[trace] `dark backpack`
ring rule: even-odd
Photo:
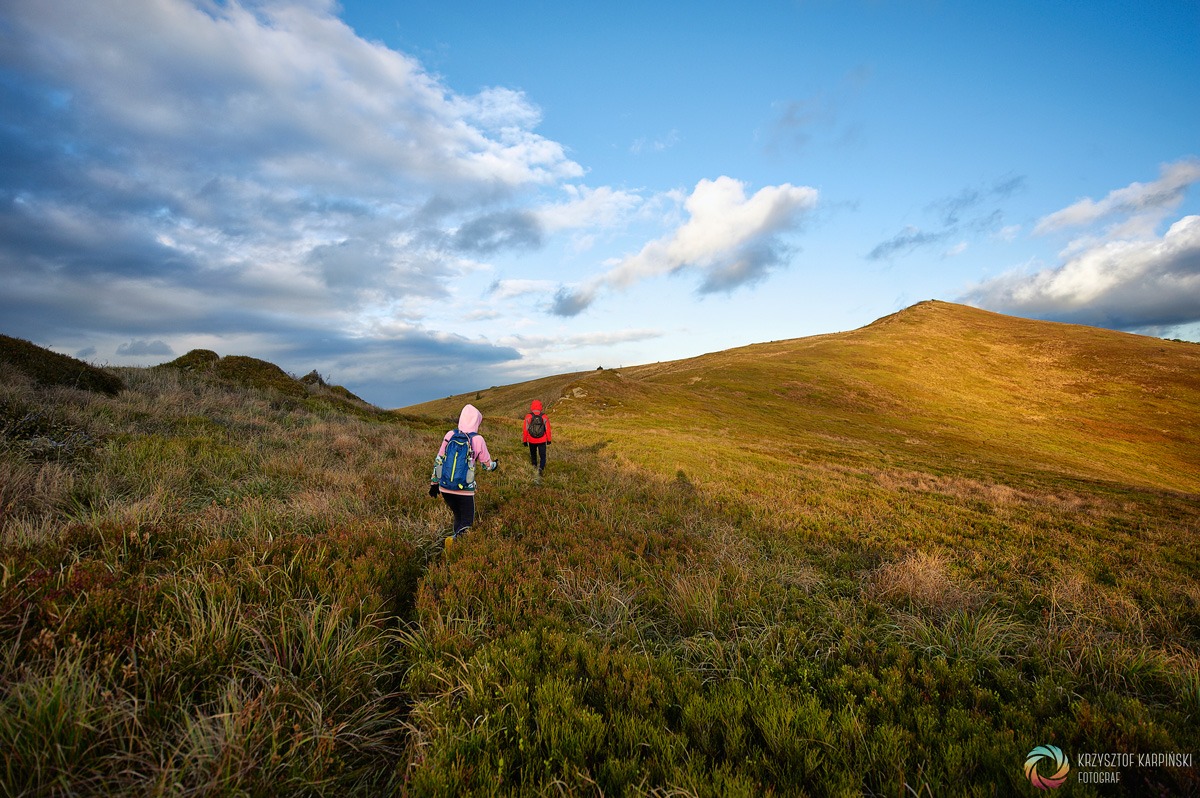
[[[478,433],[465,433],[456,428],[447,442],[446,450],[438,481],[440,487],[453,490],[474,490],[476,486],[474,479],[475,457],[470,440]]]
[[[544,436],[546,432],[546,426],[544,418],[541,414],[532,414],[529,422],[527,426],[527,432],[531,438],[539,438]]]

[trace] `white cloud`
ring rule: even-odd
[[[980,284],[965,295],[964,300],[1002,312],[1129,330],[1159,330],[1200,321],[1200,216],[1188,215],[1174,222],[1165,232],[1159,232],[1164,221],[1183,201],[1187,188],[1200,180],[1200,159],[1187,158],[1162,166],[1158,180],[1148,183],[1136,182],[1111,192],[1099,201],[1086,198],[1042,218],[1034,228],[1037,234],[1074,230],[1077,236],[1060,252],[1060,265],[1030,273],[1020,269]]]
[[[648,139],[645,137],[640,137],[634,141],[630,148],[630,152],[636,155],[639,155],[645,152],[662,152],[673,147],[680,142],[680,135],[678,130],[673,129],[664,136],[654,139]]]
[[[543,206],[534,212],[545,231],[552,232],[568,229],[607,227],[621,222],[642,205],[642,198],[636,193],[614,189],[606,186],[598,188],[569,184],[562,186],[568,197],[568,201]]]
[[[1162,166],[1159,180],[1144,184],[1135,182],[1126,187],[1112,191],[1101,200],[1082,199],[1039,220],[1034,230],[1035,234],[1044,234],[1060,230],[1090,225],[1117,216],[1140,219],[1148,215],[1156,222],[1166,213],[1180,204],[1187,188],[1200,180],[1200,159],[1190,158]]]
[[[671,233],[647,244],[637,253],[617,261],[609,271],[578,287],[559,291],[554,311],[560,315],[575,315],[592,303],[602,288],[622,289],[647,278],[687,270],[695,271],[702,276],[701,292],[727,291],[762,278],[784,259],[785,247],[780,237],[797,229],[805,214],[817,205],[816,189],[788,184],[764,187],[748,198],[743,182],[723,175],[715,180],[702,179],[683,203],[688,218]]]
[[[1100,243],[1075,254],[1058,267],[1032,273],[1012,272],[978,286],[964,297],[972,303],[1003,312],[1131,330],[1177,326],[1200,321],[1200,216],[1187,216],[1173,224],[1162,237],[1148,240],[1119,240]]]
[[[452,98],[452,103],[461,111],[462,117],[475,123],[483,129],[497,131],[531,129],[537,126],[541,120],[540,111],[528,102],[525,93],[502,87],[490,87],[471,97]]]
[[[490,296],[498,300],[510,299],[530,295],[552,293],[557,286],[552,280],[526,279],[501,279],[494,283],[489,292]]]
[[[98,133],[123,136],[130,149],[143,152],[145,167],[165,158],[168,169],[187,169],[187,160],[201,158],[207,163],[236,163],[260,178],[287,179],[314,186],[356,186],[384,194],[412,181],[519,185],[581,175],[582,169],[565,157],[562,146],[532,132],[541,115],[520,92],[492,87],[472,96],[455,95],[408,56],[362,39],[325,9],[272,3],[256,7],[153,0],[124,0],[120,3],[77,3],[64,0],[13,0],[6,14],[13,27],[5,60],[67,89],[71,107]]]
[[[626,329],[617,331],[602,331],[565,335],[545,336],[513,335],[500,339],[497,343],[525,352],[555,351],[593,347],[605,347],[657,338],[663,335],[662,331],[650,329]]]

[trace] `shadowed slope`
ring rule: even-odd
[[[47,386],[54,385],[70,387],[111,395],[117,394],[124,386],[120,378],[110,371],[93,366],[71,357],[54,352],[21,339],[0,334],[0,368],[24,374],[38,384]]]
[[[207,375],[230,385],[246,387],[294,399],[312,398],[360,414],[377,414],[378,409],[340,385],[330,385],[314,370],[304,377],[297,379],[273,363],[248,356],[220,356],[211,350],[195,349],[172,361],[160,365],[153,368]]]

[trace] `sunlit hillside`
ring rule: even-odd
[[[1033,779],[1066,774],[1062,794],[1186,795],[1200,793],[1200,772],[1138,755],[1196,752],[1200,737],[1200,346],[1003,316],[931,301],[850,332],[761,344],[680,361],[554,376],[385,413],[314,375],[298,379],[263,361],[198,351],[158,369],[99,370],[8,338],[0,349],[0,784],[4,795],[140,795],[1035,795]],[[448,508],[425,491],[436,444],[467,401],[485,411],[483,434],[502,467],[480,476],[475,527],[447,552]],[[555,434],[544,479],[537,484],[519,441],[520,420],[533,398],[547,404]],[[1135,755],[1109,767],[1087,758],[1093,752]],[[1051,745],[1066,762],[1036,758]]]
[[[770,457],[787,447],[786,459],[829,461],[985,475],[995,468],[1029,476],[1047,472],[1200,494],[1200,345],[1119,333],[1093,328],[1020,319],[933,300],[919,304],[855,331],[755,345],[673,362],[576,374],[458,396],[409,409],[452,416],[465,401],[508,418],[524,412],[529,398],[541,398],[572,434],[590,442],[602,439],[633,459],[646,450],[747,447]]]

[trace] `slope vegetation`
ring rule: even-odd
[[[137,795],[1032,795],[1026,763],[1039,746],[1055,745],[1070,761],[1068,793],[1150,795],[1200,794],[1197,771],[1136,756],[1200,750],[1200,640],[1197,346],[1008,318],[941,303],[923,303],[858,331],[747,347],[683,361],[565,375],[477,391],[393,413],[364,409],[313,375],[297,381],[265,362],[195,351],[168,368],[111,370],[124,388],[113,395],[3,373],[0,385],[0,790],[6,794]],[[447,552],[448,508],[425,493],[436,443],[468,400],[485,410],[484,433],[501,469],[481,475],[475,528]],[[519,443],[520,418],[535,397],[550,406],[556,432],[544,481],[535,483]],[[1111,767],[1082,764],[1092,751],[1133,755]]]
[[[527,603],[507,592],[541,584],[611,649],[654,652],[653,666],[683,670],[665,682],[696,691],[659,699],[680,702],[683,717],[656,716],[657,726],[681,734],[657,745],[700,745],[703,765],[677,766],[688,791],[709,794],[779,788],[782,792],[896,794],[1013,794],[1030,786],[1014,763],[1045,742],[1073,752],[1193,749],[1200,736],[1200,591],[1200,346],[1023,319],[929,301],[852,332],[756,345],[675,362],[585,373],[481,391],[408,409],[451,420],[466,400],[483,409],[497,438],[515,440],[515,417],[535,397],[548,404],[557,435],[538,511],[504,505],[490,529],[517,540],[481,541],[426,579],[439,592],[423,611],[478,617],[482,627]],[[1119,780],[1118,792],[1197,790],[1195,771],[1134,768],[1089,777]],[[541,562],[541,576],[501,577],[492,611],[471,609],[486,574],[497,571],[497,546],[504,561]],[[627,717],[610,705],[587,701],[587,690],[572,699],[597,709],[614,741]],[[432,732],[439,755],[462,755],[457,726]],[[468,663],[478,648],[455,648]]]

